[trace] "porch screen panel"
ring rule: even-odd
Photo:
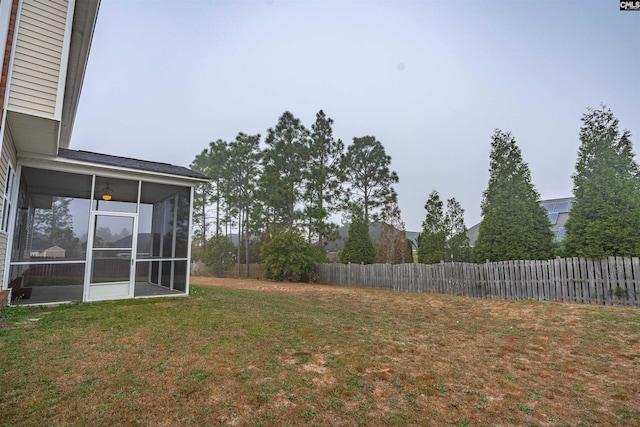
[[[176,233],[176,245],[175,258],[186,258],[188,253],[189,231],[190,209],[190,189],[184,188],[178,193],[177,197],[178,205],[177,210]]]
[[[152,230],[151,237],[152,241],[151,248],[151,256],[161,256],[162,228],[164,216],[164,205],[161,201],[160,203],[155,203],[153,208],[152,223]]]
[[[187,261],[174,261],[174,282],[173,289],[178,291],[186,292],[186,287],[187,265]]]
[[[173,240],[175,231],[174,222],[175,203],[175,199],[176,198],[172,197],[165,200],[164,213],[163,243],[162,248],[162,257],[165,258],[173,257]]]

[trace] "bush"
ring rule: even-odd
[[[207,240],[205,248],[195,254],[194,259],[204,262],[210,270],[214,277],[224,277],[228,269],[233,263],[233,255],[235,251],[235,247],[228,237],[219,235],[220,236],[214,236]]]
[[[315,277],[315,267],[321,260],[321,255],[319,251],[309,243],[294,230],[286,230],[275,233],[270,241],[263,246],[262,251],[262,259],[265,265],[265,278],[272,279],[278,281],[289,281],[293,282],[300,281],[307,282],[312,281]]]

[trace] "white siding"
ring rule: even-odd
[[[8,164],[10,160],[15,169],[17,162],[16,150],[7,125],[5,129],[2,145],[2,151],[0,155],[0,187],[4,192]],[[4,272],[6,259],[8,236],[13,235],[13,230],[10,230],[8,235],[4,233],[0,233],[0,278],[4,278]],[[15,210],[12,213],[13,216],[15,214]],[[0,290],[2,287],[0,284]]]
[[[8,109],[54,119],[56,111],[56,104],[58,95],[64,43],[67,18],[68,0],[23,0],[19,23],[11,77]]]

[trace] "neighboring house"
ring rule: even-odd
[[[337,254],[343,247],[349,232],[350,224],[347,224],[340,227],[338,230],[339,239],[327,241],[325,248],[331,259],[337,259]],[[374,244],[380,242],[382,234],[382,223],[376,222],[369,225],[369,235]],[[417,245],[417,240],[420,233],[411,231],[405,231],[405,235],[415,248]]]
[[[569,214],[574,198],[570,197],[568,198],[552,199],[540,201],[540,204],[546,209],[551,225],[551,231],[552,231],[556,241],[560,241],[564,239],[565,234],[565,230],[564,226],[568,218]],[[468,229],[467,235],[470,240],[470,245],[474,245],[478,237],[479,228],[480,224],[479,223]]]
[[[40,258],[44,257],[49,258],[64,258],[66,251],[62,248],[58,246],[53,246],[45,248],[40,248],[32,246],[30,252],[30,258]]]
[[[143,296],[145,287],[154,286],[152,293],[187,294],[189,286],[190,240],[193,187],[209,178],[199,173],[180,166],[68,149],[99,7],[99,0],[0,0],[0,57],[2,61],[0,92],[2,147],[0,153],[1,220],[0,227],[0,275],[3,291],[12,283],[34,284],[32,301],[49,302],[72,300],[88,301]],[[42,260],[31,243],[36,231],[42,239],[42,230],[58,234],[50,241],[65,242],[66,255],[58,259]],[[105,245],[98,232],[107,229],[114,235],[148,233],[152,242],[138,252],[138,239],[130,239],[117,248]],[[77,283],[72,296],[62,294],[65,286],[51,286],[57,292],[45,293],[42,284],[53,279],[59,279],[56,284]],[[59,213],[73,216],[73,221],[61,227],[53,218]],[[73,229],[80,223],[84,229]]]

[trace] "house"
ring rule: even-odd
[[[553,233],[556,242],[563,240],[565,235],[565,224],[569,216],[569,214],[574,198],[570,197],[568,198],[551,199],[541,201],[540,204],[546,209],[549,220],[551,224],[551,230]],[[468,229],[467,234],[470,240],[470,244],[473,246],[478,238],[479,228],[480,224],[479,223]]]
[[[0,225],[0,267],[1,289],[7,292],[10,283],[33,289],[29,300],[15,302],[48,303],[67,301],[89,301],[161,295],[187,295],[189,288],[190,237],[193,191],[195,184],[209,180],[204,175],[180,166],[71,149],[69,145],[99,7],[100,0],[1,0],[0,8],[0,56],[3,60],[0,83],[2,149],[0,153],[1,220]],[[64,256],[42,258],[37,246],[46,243],[51,248],[64,248]],[[139,248],[141,235],[148,235],[150,243]]]
[[[58,246],[44,247],[37,247],[32,245],[30,251],[30,258],[64,258],[66,251],[62,248]]]

